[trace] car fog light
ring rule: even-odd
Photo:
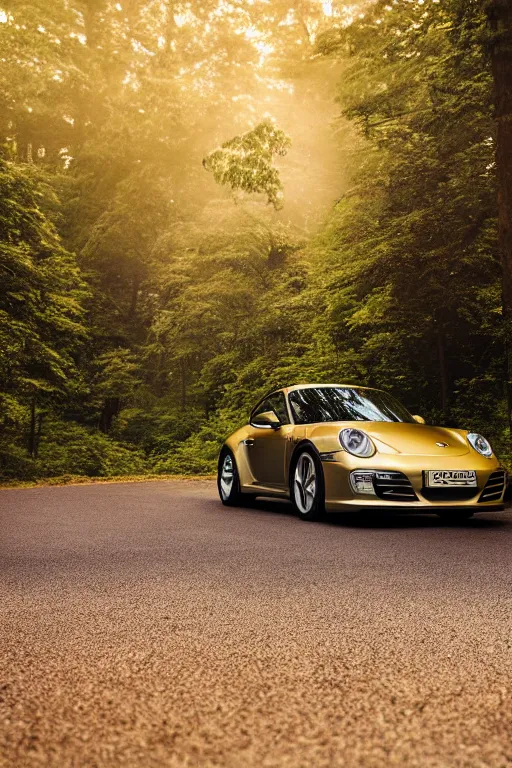
[[[373,486],[374,473],[366,471],[353,471],[350,475],[350,484],[353,491],[358,494],[375,495],[374,484]]]

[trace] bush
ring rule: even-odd
[[[216,472],[219,452],[226,437],[245,421],[245,417],[236,411],[220,410],[213,415],[198,431],[182,443],[177,445],[163,457],[154,457],[152,469],[155,473],[204,474],[211,474]]]
[[[158,474],[212,474],[216,472],[219,443],[210,441],[199,441],[197,435],[177,447],[176,450],[155,462],[151,470]]]
[[[37,476],[38,468],[35,461],[28,456],[26,449],[11,442],[0,444],[0,478],[7,479],[34,480]]]
[[[45,424],[45,433],[41,441],[36,465],[38,477],[51,477],[70,474],[93,476],[107,476],[141,474],[147,471],[146,459],[141,451],[124,445],[111,439],[102,433],[88,429],[73,423],[54,421]]]
[[[149,454],[166,454],[174,449],[176,445],[183,442],[199,429],[201,422],[202,414],[195,409],[178,409],[169,407],[164,408],[160,405],[147,410],[140,408],[124,408],[114,422],[112,432],[112,437],[122,442],[136,445]]]

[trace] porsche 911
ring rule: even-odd
[[[427,425],[421,417],[413,415],[389,393],[371,388],[338,384],[300,384],[273,391],[258,402],[251,412],[248,424],[235,432],[227,439],[220,453],[218,465],[218,488],[221,501],[226,505],[243,505],[256,495],[290,499],[299,517],[305,520],[315,520],[330,512],[377,510],[432,513],[454,520],[467,519],[477,512],[502,509],[507,477],[488,440],[479,434],[465,430]]]

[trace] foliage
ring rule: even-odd
[[[30,458],[17,444],[1,442],[0,449],[2,460],[1,478],[11,478],[32,479],[38,477],[55,477],[68,474],[105,477],[121,475],[143,474],[147,469],[147,464],[144,454],[135,448],[115,441],[94,430],[88,429],[77,424],[62,422],[49,418],[41,439],[37,458]]]
[[[0,473],[5,478],[33,478],[67,474],[108,476],[139,473],[200,473],[213,471],[223,438],[244,421],[254,400],[271,388],[301,381],[344,381],[388,388],[429,421],[472,427],[494,439],[505,457],[512,453],[506,429],[504,340],[497,231],[495,144],[488,22],[482,2],[411,0],[318,3],[272,0],[264,6],[245,0],[230,5],[212,0],[176,5],[169,2],[10,2],[4,9],[0,0],[3,66],[0,81]]]
[[[62,246],[55,228],[44,208],[54,197],[37,172],[0,159],[0,271],[2,282],[0,303],[0,414],[4,427],[2,439],[8,440],[18,432],[22,422],[28,423],[25,445],[31,458],[36,458],[40,429],[45,411],[57,404],[71,402],[86,391],[77,364],[77,359],[87,337],[82,302],[87,294],[86,287],[73,258]],[[14,453],[19,456],[20,451],[17,445]]]
[[[127,446],[114,441],[95,431],[90,430],[75,424],[51,422],[40,445],[37,467],[38,476],[49,477],[62,475],[67,473],[91,476],[109,476],[141,474],[148,468],[143,453],[132,446]]]
[[[223,143],[221,148],[210,153],[203,161],[204,168],[212,172],[216,182],[224,185],[228,185],[234,190],[240,190],[250,193],[265,193],[268,201],[277,209],[282,206],[283,189],[277,169],[272,167],[273,154],[284,156],[290,145],[290,139],[269,121],[264,121],[248,132]]]
[[[468,423],[477,405],[481,421],[492,420],[501,397],[500,368],[503,363],[500,336],[500,269],[496,240],[494,158],[491,75],[481,43],[486,18],[475,3],[463,12],[459,3],[398,3],[392,6],[378,1],[358,24],[320,41],[323,52],[338,55],[349,48],[354,62],[347,67],[339,98],[345,114],[359,124],[369,148],[355,176],[357,187],[334,210],[332,224],[320,245],[321,256],[331,267],[326,285],[326,305],[333,341],[341,335],[343,346],[351,341],[369,383],[392,388],[416,410],[422,410],[443,422]],[[468,386],[479,394],[477,401],[459,394]]]

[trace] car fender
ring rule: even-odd
[[[295,461],[300,451],[307,447],[311,449],[316,455],[321,462],[320,453],[315,445],[311,440],[307,439],[303,439],[295,446],[291,455],[288,470],[288,479],[290,494],[292,489],[293,483],[293,479],[292,474]],[[322,484],[323,482],[323,476],[322,478]]]
[[[243,449],[243,441],[251,436],[253,429],[250,425],[246,425],[235,432],[227,438],[222,447],[221,452],[225,449],[229,449],[233,455],[240,480],[242,490],[246,489],[252,485],[254,481],[248,462]]]

